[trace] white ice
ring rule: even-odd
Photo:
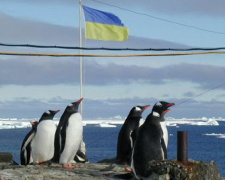
[[[178,119],[169,117],[171,118],[166,118],[166,126],[175,126],[179,129],[179,125],[189,125],[208,126],[217,126],[219,125],[219,121],[225,121],[225,119],[221,118],[222,117],[217,118],[213,117],[214,118],[208,118],[204,117],[200,118],[182,118]],[[86,119],[82,121],[83,125],[83,126],[90,125],[97,125],[100,127],[116,127],[116,125],[121,125],[123,124],[126,117],[116,116],[114,117],[106,118]],[[30,127],[31,127],[30,121],[38,121],[38,118],[33,118],[29,119],[23,118],[19,119],[15,118],[0,118],[0,129],[25,128]],[[59,119],[54,119],[54,123],[58,124]]]

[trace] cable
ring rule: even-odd
[[[94,140],[87,143],[86,146],[88,146],[94,143],[99,142],[99,141],[104,139],[110,137],[115,134],[119,132],[117,131],[113,131],[115,132],[110,133],[107,135],[102,136],[97,139]]]
[[[105,4],[105,5],[113,7],[126,11],[140,15],[142,15],[155,19],[166,22],[178,25],[183,26],[194,29],[207,32],[218,34],[225,35],[225,32],[221,32],[209,30],[201,28],[194,26],[181,23],[169,20],[154,16],[150,15],[145,13],[137,12],[124,8],[122,8],[118,6],[110,4],[103,2],[102,2],[95,0],[91,0],[93,1],[101,4]]]
[[[225,54],[225,51],[209,51],[205,52],[194,52],[188,53],[184,52],[180,53],[164,53],[156,54],[158,53],[136,54],[122,54],[112,55],[94,54],[66,54],[48,53],[30,53],[12,52],[0,52],[0,55],[8,55],[25,56],[45,56],[62,57],[139,57],[156,56],[176,56],[193,55],[201,55],[218,54]]]
[[[95,47],[91,48],[83,47],[65,46],[49,45],[43,45],[25,44],[16,44],[0,43],[0,46],[18,47],[23,47],[40,48],[47,48],[64,49],[69,49],[86,50],[101,50],[118,51],[206,51],[221,50],[225,50],[225,47],[205,48],[113,48]]]
[[[189,101],[195,98],[205,94],[218,88],[225,85],[225,82],[221,84],[206,91],[196,95],[197,96],[193,96],[193,97],[183,101],[183,102],[180,103],[175,106],[178,106],[187,102],[188,101]]]

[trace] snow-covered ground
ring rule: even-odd
[[[217,126],[219,125],[219,121],[225,121],[225,119],[221,118],[222,117],[217,118],[213,117],[214,118],[208,118],[204,117],[200,118],[183,118],[179,119],[173,118],[169,117],[171,118],[166,118],[166,125],[169,126],[179,126],[179,124],[197,125],[202,126]],[[26,128],[31,127],[30,121],[38,121],[38,118],[27,119],[25,118],[20,119],[14,118],[0,118],[0,129],[4,129],[21,128]],[[125,117],[116,116],[116,117],[104,119],[103,118],[93,119],[87,119],[83,120],[83,124],[84,126],[89,125],[96,125],[102,127],[117,127],[114,125],[121,125],[124,123]],[[54,121],[57,125],[59,120],[59,119],[54,119]]]

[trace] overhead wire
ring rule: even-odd
[[[190,25],[188,25],[183,23],[177,22],[162,18],[148,14],[140,12],[138,12],[124,8],[118,6],[103,2],[96,0],[92,0],[92,1],[102,4],[113,7],[129,12],[134,13],[136,14],[145,16],[155,19],[169,23],[170,23],[186,27],[202,31],[218,34],[225,35],[225,32],[221,32],[217,31],[209,30],[202,28]]]
[[[220,87],[224,86],[225,84],[225,82],[221,84],[212,88],[205,91],[196,95],[191,98],[187,99],[176,105],[177,106],[181,105],[182,104],[186,103],[186,102],[196,98],[197,97],[201,96],[209,92],[219,88]]]
[[[114,48],[96,47],[85,47],[67,46],[49,45],[45,45],[27,44],[16,44],[4,43],[0,43],[0,46],[18,47],[26,47],[35,48],[39,48],[62,49],[69,49],[86,50],[99,50],[116,51],[210,51],[221,50],[225,50],[225,47],[213,47],[203,48],[199,47],[185,48]]]

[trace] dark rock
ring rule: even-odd
[[[13,163],[13,155],[11,153],[5,152],[0,152],[0,163]]]
[[[150,180],[156,178],[154,179],[169,180],[221,180],[219,169],[217,165],[212,161],[213,162],[201,162],[191,161],[191,159],[188,163],[184,164],[175,160],[166,160],[162,161],[153,161],[149,162],[149,166],[148,175]]]
[[[195,164],[195,166],[193,166],[193,179],[198,180],[206,180],[204,179],[211,180],[218,180],[222,179],[220,177],[219,167],[212,161],[210,163],[204,162],[200,162]]]

